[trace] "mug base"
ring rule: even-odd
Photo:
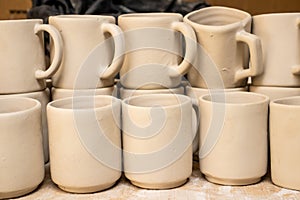
[[[72,187],[60,185],[57,185],[58,187],[64,191],[72,193],[82,194],[87,193],[92,193],[101,191],[109,188],[113,186],[116,182],[112,182],[114,183],[101,184],[101,185],[85,187]]]
[[[3,192],[0,192],[0,199],[5,199],[14,198],[26,195],[26,194],[30,193],[35,190],[38,186],[33,186],[35,187],[32,187],[16,191],[8,192],[7,193],[5,192],[1,193]]]
[[[227,179],[219,178],[207,175],[205,175],[205,178],[210,182],[222,185],[223,185],[240,186],[254,184],[260,181],[261,179],[261,177],[258,177],[246,179]]]
[[[130,181],[132,184],[136,186],[141,188],[152,189],[169,189],[178,187],[186,183],[187,181],[187,179],[183,179],[185,180],[175,181],[177,182],[165,183],[166,184],[162,183],[158,183],[160,184],[154,183],[146,183],[134,181]]]

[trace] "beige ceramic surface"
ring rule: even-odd
[[[271,176],[273,183],[283,187],[293,189],[300,190],[300,156],[299,158],[300,150],[300,136],[299,132],[300,128],[299,122],[300,114],[300,96],[296,97],[292,97],[279,99],[271,102],[270,105],[270,143],[271,165]]]
[[[12,98],[0,98],[0,131],[0,177],[0,199],[5,198],[10,198],[20,196],[31,192],[44,180],[44,164],[42,140],[41,125],[41,104],[36,100],[26,98],[14,97]]]
[[[180,84],[182,75],[186,74],[191,66],[190,64],[194,58],[196,51],[196,37],[191,27],[182,22],[182,15],[175,13],[136,13],[132,14],[119,15],[118,19],[118,24],[124,32],[125,36],[126,53],[124,63],[120,72],[120,79],[121,83],[125,88],[136,89],[150,89],[173,88],[178,87]],[[186,45],[183,48],[180,32],[184,37]],[[185,47],[185,55],[183,60],[182,58],[183,52],[181,51]]]
[[[270,101],[281,98],[286,97],[296,96],[300,96],[300,86],[299,88],[295,87],[277,87],[259,86],[250,86],[249,89],[249,91],[266,95],[270,98]]]
[[[42,19],[28,19],[26,20],[1,20],[0,23],[0,94],[5,94],[20,93],[44,90],[46,87],[45,79],[51,77],[57,70],[60,64],[62,56],[62,40],[57,30],[53,27],[49,25],[44,25]],[[52,38],[54,52],[52,63],[46,71],[42,71],[46,68],[45,63],[44,46],[43,39],[44,41],[43,32],[44,31],[48,32]]]
[[[300,51],[299,53],[300,45],[299,37],[300,31],[300,12],[298,13],[278,13],[258,15],[253,17],[253,33],[257,35],[261,39],[263,51],[263,61],[264,73],[252,79],[253,85],[260,86],[271,86],[294,87],[300,87]]]
[[[52,100],[56,100],[64,98],[82,96],[86,96],[105,95],[110,95],[117,96],[117,90],[116,86],[112,86],[112,87],[101,88],[93,89],[84,89],[78,90],[66,89],[56,88],[52,87],[51,90],[52,96]]]
[[[89,15],[62,15],[62,16],[49,17],[49,23],[54,26],[60,31],[64,44],[64,54],[61,66],[57,73],[53,78],[53,86],[58,88],[71,89],[89,89],[112,86],[114,82],[114,76],[119,72],[124,56],[124,41],[122,32],[119,27],[115,25],[115,19],[111,16]],[[54,53],[53,48],[50,53]]]
[[[194,11],[184,17],[185,22],[192,26],[197,36],[198,48],[195,62],[188,74],[188,79],[190,82],[191,86],[203,88],[230,88],[246,86],[247,78],[258,75],[263,72],[262,63],[262,53],[261,44],[259,38],[254,35],[249,33],[251,28],[251,15],[243,11],[231,8],[214,6]],[[251,64],[249,67],[249,61],[248,46],[250,51],[250,60]]]
[[[143,188],[164,189],[178,187],[186,182],[192,171],[192,141],[193,121],[197,119],[192,119],[192,103],[190,98],[184,95],[166,94],[151,94],[147,95],[137,96],[125,99],[122,103],[123,158],[125,175],[133,184]]]
[[[194,104],[198,105],[198,99],[203,95],[209,94],[210,92],[212,93],[219,92],[223,93],[229,92],[244,91],[248,91],[248,87],[233,88],[229,89],[225,89],[221,90],[222,89],[216,90],[211,90],[203,88],[199,88],[188,86],[186,86],[186,95],[193,99],[191,100],[194,101]],[[199,138],[200,130],[198,126],[198,130],[195,137],[193,141],[193,152],[196,153],[198,152],[199,144]],[[198,107],[198,113],[199,111],[199,105]]]
[[[103,96],[69,98],[57,100],[48,104],[47,109],[47,113],[49,129],[49,140],[51,179],[63,190],[75,193],[90,193],[106,189],[112,186],[121,177],[121,141],[120,122],[121,104],[119,100],[111,96],[101,95]]]
[[[199,154],[200,162],[200,170],[205,175],[206,179],[212,182],[224,185],[245,185],[258,182],[267,172],[267,152],[268,147],[267,132],[268,106],[269,100],[267,96],[248,92],[230,92],[232,93],[209,95],[202,96],[199,101],[200,111],[200,150]]]
[[[198,163],[194,162],[194,170],[187,183],[180,187],[169,190],[158,190],[142,189],[133,185],[123,176],[116,186],[110,189],[92,194],[71,194],[61,190],[51,181],[49,171],[49,165],[46,166],[46,178],[42,185],[34,192],[17,200],[48,200],[50,199],[59,200],[63,199],[68,200],[96,200],[94,199],[109,200],[115,199],[122,200],[155,200],[159,199],[182,200],[194,200],[198,199],[223,200],[241,199],[262,200],[275,200],[298,199],[300,198],[300,192],[279,187],[271,183],[269,175],[264,178],[260,183],[246,186],[224,186],[211,183],[206,180],[201,174],[199,170]]]
[[[41,104],[41,109],[42,113],[41,117],[42,123],[43,143],[44,159],[46,163],[49,159],[48,140],[48,129],[46,111],[46,107],[48,103],[50,98],[50,94],[49,89],[44,89],[46,90],[35,92],[26,93],[16,94],[4,95],[0,95],[0,98],[15,97],[25,97],[32,98],[38,100]]]
[[[123,99],[133,96],[143,95],[150,94],[184,94],[184,88],[185,87],[181,86],[177,88],[161,89],[154,89],[150,90],[136,89],[138,90],[131,89],[127,89],[122,87],[118,90],[120,90],[120,98]]]

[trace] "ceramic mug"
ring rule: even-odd
[[[193,131],[195,131],[196,117],[195,112],[193,116],[192,102],[190,98],[184,95],[174,94],[150,94],[130,97],[122,101],[122,124],[124,171],[127,178],[135,185],[143,188],[164,189],[176,187],[185,183],[192,172],[192,139]]]
[[[199,154],[200,166],[200,170],[205,176],[208,181],[224,185],[245,185],[258,182],[267,171],[268,138],[267,134],[268,114],[268,108],[269,98],[264,95],[247,92],[231,92],[231,93],[207,95],[202,96],[199,100],[200,112],[200,140],[199,145],[200,150]]]
[[[47,107],[47,112],[49,132],[50,167],[51,179],[63,190],[74,193],[87,193],[99,191],[111,187],[121,177],[121,141],[120,122],[121,104],[119,99],[111,96],[101,95],[97,96],[86,96],[60,99],[49,103]]]
[[[132,96],[136,96],[150,94],[184,94],[184,88],[185,87],[181,86],[176,88],[172,88],[166,89],[168,88],[162,89],[156,89],[150,90],[136,89],[138,90],[131,89],[127,89],[122,87],[119,89],[120,97],[121,99],[125,99]]]
[[[198,45],[196,60],[193,66],[188,73],[188,79],[192,87],[209,88],[229,88],[242,87],[246,86],[248,77],[252,77],[261,74],[263,70],[262,63],[262,50],[260,40],[258,37],[250,33],[251,27],[251,16],[249,13],[236,9],[224,7],[213,6],[191,12],[184,17],[184,21],[193,27],[197,37]],[[250,67],[249,64],[249,58],[248,47],[250,52]]]
[[[64,44],[64,56],[59,70],[52,79],[53,86],[57,88],[72,89],[90,89],[108,87],[113,85],[115,75],[119,72],[124,56],[124,43],[123,34],[119,27],[115,23],[115,18],[111,16],[89,15],[62,15],[49,17],[49,23],[55,27],[60,31]],[[51,48],[51,54],[55,52],[53,48]]]
[[[182,22],[182,15],[175,13],[136,13],[132,14],[126,14],[118,16],[118,24],[123,31],[125,36],[126,50],[125,58],[120,73],[120,81],[123,87],[131,89],[152,89],[175,88],[179,86],[181,82],[182,75],[186,74],[190,67],[196,51],[196,42],[195,35],[191,27]],[[184,36],[185,42],[185,46],[182,45],[181,34]],[[185,55],[183,56],[182,49],[185,48]]]
[[[49,158],[48,141],[48,129],[46,111],[46,107],[50,99],[50,93],[49,89],[44,89],[46,90],[40,91],[27,93],[0,95],[0,98],[17,97],[25,97],[35,99],[39,101],[41,105],[41,110],[42,116],[41,114],[42,126],[43,145],[44,159],[45,163],[48,162]]]
[[[270,101],[275,100],[280,98],[296,96],[300,96],[300,87],[279,87],[261,86],[252,86],[252,84],[249,88],[250,93],[251,92],[263,94],[269,97],[270,99]]]
[[[270,143],[271,165],[271,178],[273,183],[282,187],[291,189],[300,190],[300,159],[299,155],[300,151],[300,145],[299,147],[300,137],[299,130],[300,128],[298,120],[300,116],[300,96],[296,97],[291,97],[283,98],[270,102]]]
[[[218,93],[223,93],[241,91],[248,91],[248,87],[233,88],[227,89],[211,90],[203,88],[199,88],[188,86],[186,86],[186,95],[190,97],[194,103],[194,104],[198,105],[198,101],[199,99],[202,95]],[[199,143],[199,139],[200,131],[199,126],[195,137],[193,141],[193,151],[194,153],[198,153]],[[197,112],[199,116],[199,105]]]
[[[263,61],[264,73],[253,78],[252,84],[256,86],[269,86],[292,87],[300,87],[300,55],[299,51],[300,45],[299,39],[300,29],[300,12],[296,13],[277,13],[257,15],[253,17],[253,33],[261,39],[263,52]]]
[[[68,89],[56,88],[52,87],[51,90],[52,96],[52,100],[56,100],[64,98],[73,97],[83,96],[87,96],[106,95],[111,95],[117,97],[117,90],[116,86],[112,86],[110,87],[101,88],[91,89],[82,89],[76,90]]]
[[[12,198],[24,195],[34,190],[44,180],[44,164],[42,140],[41,125],[41,104],[36,100],[28,98],[14,97],[10,98],[0,98],[0,106],[1,104],[0,113],[0,158],[0,198]]]
[[[0,20],[0,94],[23,93],[44,90],[46,87],[45,79],[50,77],[57,71],[61,61],[62,55],[62,40],[58,31],[53,26],[44,24],[41,19],[26,19],[22,20]],[[54,49],[52,63],[46,71],[44,50],[44,43],[43,30],[49,33],[53,42],[53,51]]]

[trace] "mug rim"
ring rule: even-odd
[[[212,7],[208,7],[196,10],[189,13],[184,17],[184,21],[194,27],[199,27],[213,30],[217,31],[218,30],[223,31],[228,29],[232,29],[240,25],[241,25],[244,27],[249,23],[251,23],[252,18],[250,14],[247,12],[239,9],[222,6],[210,6]],[[196,22],[191,20],[190,17],[199,13],[203,13],[208,11],[210,10],[222,10],[238,12],[240,15],[244,15],[245,16],[242,20],[235,22],[227,24],[221,25],[212,25],[197,23]]]
[[[84,111],[92,110],[96,111],[102,109],[107,109],[113,107],[114,107],[121,102],[121,100],[113,96],[109,95],[98,95],[94,96],[85,96],[69,97],[65,98],[57,99],[48,103],[47,105],[47,109],[51,109],[60,110],[65,112]],[[77,108],[72,106],[74,100],[80,101],[80,103],[85,102],[87,102],[82,100],[86,100],[89,99],[93,99],[93,105],[92,107],[88,106],[90,107]],[[103,98],[107,100],[111,100],[110,103],[106,103],[105,105],[97,106],[95,106],[95,102],[96,103],[98,99],[103,99]],[[66,106],[70,106],[71,107],[66,107]]]
[[[151,20],[160,19],[164,19],[161,17],[178,17],[182,19],[183,17],[180,13],[164,12],[149,12],[147,13],[131,13],[123,14],[119,16],[118,15],[118,20],[124,18],[128,18],[141,19],[142,21],[142,18],[151,18]]]
[[[122,105],[129,107],[141,109],[147,109],[151,108],[152,109],[156,109],[156,107],[152,105],[147,106],[143,105],[134,105],[129,102],[138,99],[145,99],[153,97],[156,99],[162,99],[163,96],[165,98],[170,97],[168,98],[176,96],[176,98],[180,98],[179,103],[175,104],[165,105],[159,105],[159,107],[168,108],[172,108],[181,107],[190,103],[192,104],[192,102],[191,98],[185,95],[181,94],[143,94],[145,95],[140,95],[128,97],[122,100]]]
[[[2,117],[13,116],[27,113],[32,112],[40,108],[41,107],[41,103],[37,100],[29,97],[0,97],[0,102],[2,105],[2,101],[6,101],[7,102],[11,104],[9,105],[14,105],[13,103],[17,102],[26,103],[26,105],[22,107],[22,108],[15,111],[4,112],[0,112],[0,117]],[[28,105],[29,103],[33,104],[29,106]]]
[[[0,23],[31,23],[29,22],[35,23],[39,23],[43,24],[43,20],[41,19],[13,19],[9,20],[5,19],[6,20],[0,20]]]
[[[296,12],[296,11],[294,12],[288,12],[272,13],[265,13],[252,16],[253,19],[266,18],[284,17],[295,16],[299,16],[300,19],[300,12]]]
[[[300,108],[300,96],[292,96],[290,97],[285,97],[273,100],[270,103],[270,107],[274,107],[274,106],[278,107],[287,108]],[[294,103],[296,99],[298,103],[297,104],[293,103],[294,100]]]
[[[269,101],[269,97],[266,95],[250,92],[237,91],[235,92],[221,93],[209,94],[205,94],[199,97],[199,102],[201,102],[215,104],[227,106],[229,105],[232,106],[242,106],[257,105],[270,102]],[[229,96],[229,98],[236,97],[240,97],[241,95],[246,96],[253,97],[257,97],[255,100],[246,102],[243,101],[233,102],[226,100],[226,96]],[[219,94],[223,94],[224,98],[225,98],[225,102],[220,102],[214,101],[211,99],[207,99],[207,97],[211,97],[213,95],[221,95]],[[260,98],[259,100],[258,98],[259,96]]]
[[[105,15],[88,15],[72,14],[68,14],[66,15],[61,15],[49,16],[49,22],[51,18],[52,19],[56,19],[65,20],[74,21],[83,20],[100,19],[107,19],[111,20],[116,21],[114,17],[113,16]]]

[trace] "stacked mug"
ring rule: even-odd
[[[250,91],[267,95],[273,100],[284,97],[295,96],[300,95],[300,55],[299,51],[300,45],[299,39],[300,27],[300,13],[274,13],[272,14],[266,14],[258,15],[253,17],[253,33],[257,35],[261,40],[263,52],[263,63],[264,73],[252,79],[252,83],[250,87]]]
[[[0,93],[1,109],[0,113],[1,123],[1,143],[0,147],[1,157],[1,161],[0,198],[8,198],[22,195],[30,192],[36,188],[43,180],[44,176],[44,162],[48,162],[48,134],[46,114],[46,106],[49,101],[49,92],[47,88],[45,79],[50,78],[57,70],[60,64],[62,56],[62,45],[60,34],[55,28],[50,25],[44,25],[42,20],[36,19],[30,20],[6,20],[0,21],[0,41],[1,45],[0,62]],[[52,39],[54,52],[51,64],[46,71],[45,61],[44,42],[43,31],[48,32]]]
[[[114,86],[115,82],[115,76],[118,74],[124,59],[124,38],[121,30],[115,23],[115,18],[111,16],[89,15],[62,15],[49,17],[49,24],[55,27],[60,32],[63,42],[63,56],[61,64],[57,72],[52,78],[52,99],[54,100],[72,96],[101,95],[116,95],[116,91]],[[51,57],[56,53],[55,48],[52,47],[54,43],[50,43]]]

